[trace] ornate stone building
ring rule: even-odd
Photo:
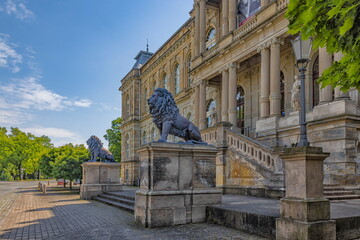
[[[299,138],[298,111],[293,111],[292,102],[296,101],[294,92],[292,100],[292,89],[298,73],[290,42],[295,36],[288,34],[288,22],[284,16],[289,0],[195,0],[188,20],[154,54],[143,50],[136,57],[136,63],[129,73],[121,80],[122,104],[122,179],[125,184],[138,185],[139,169],[137,150],[142,144],[159,139],[159,133],[151,119],[146,102],[156,87],[164,87],[172,92],[181,113],[199,126],[204,140],[218,147],[217,167],[217,186],[224,189],[224,193],[241,193],[268,196],[278,196],[282,194],[283,186],[283,162],[275,150],[277,146],[294,146]],[[360,148],[359,144],[360,122],[359,95],[357,89],[344,93],[337,88],[328,87],[321,89],[316,82],[321,73],[342,55],[340,54],[329,55],[324,49],[313,49],[306,73],[306,107],[308,126],[308,137],[311,145],[323,147],[323,151],[331,153],[324,163],[325,176],[324,184],[352,185],[360,183]],[[170,138],[171,142],[179,139]]]

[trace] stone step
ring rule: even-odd
[[[326,196],[324,197],[330,200],[338,200],[353,199],[360,199],[360,195],[352,194],[350,195],[344,195],[330,196]]]
[[[94,197],[91,199],[110,205],[119,208],[123,210],[125,210],[131,213],[134,213],[134,206],[132,206],[118,202],[119,201],[114,201],[98,196],[99,197]]]
[[[327,196],[342,195],[352,195],[354,194],[353,191],[349,190],[335,190],[337,191],[333,190],[335,191],[324,191],[324,195]]]
[[[119,202],[123,204],[130,205],[128,206],[133,206],[135,205],[135,201],[120,197],[121,196],[117,196],[106,194],[102,194],[97,197],[100,197],[113,201]]]
[[[135,192],[133,191],[124,191],[120,192],[104,192],[104,194],[105,194],[121,198],[126,199],[133,201],[135,201]]]
[[[344,190],[344,187],[339,186],[335,186],[333,187],[324,187],[324,191],[339,191]]]
[[[252,233],[258,235],[266,237],[271,239],[275,239],[276,235],[276,218],[280,218],[280,213],[278,216],[262,214],[257,213],[240,211],[233,209],[227,209],[221,206],[207,206],[207,220],[214,223],[225,226]]]

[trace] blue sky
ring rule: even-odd
[[[189,17],[189,13],[194,0],[29,0],[0,0],[0,127],[18,127],[24,131],[49,136],[57,147],[70,142],[75,144],[84,143],[92,134],[101,137],[106,146],[107,142],[102,137],[110,126],[112,120],[121,115],[121,96],[119,91],[120,81],[127,73],[134,63],[133,59],[139,51],[146,49],[146,39],[149,38],[149,50],[155,52]]]

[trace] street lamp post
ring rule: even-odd
[[[312,43],[311,39],[303,40],[302,41],[301,36],[296,37],[298,38],[291,40],[291,42],[296,59],[296,63],[295,66],[299,69],[300,89],[300,110],[299,114],[300,134],[300,140],[297,145],[299,147],[305,147],[310,145],[307,139],[307,131],[306,127],[307,123],[306,120],[305,97],[305,76],[306,68],[310,58],[310,54]]]

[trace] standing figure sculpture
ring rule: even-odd
[[[190,121],[184,117],[180,114],[172,95],[169,91],[164,88],[157,88],[154,92],[152,96],[147,100],[148,102],[150,113],[152,115],[153,121],[156,126],[160,131],[161,138],[157,142],[166,142],[169,134],[177,136],[183,138],[187,143],[200,144],[207,144],[202,141],[200,132],[198,128]]]
[[[89,162],[96,162],[98,157],[101,159],[107,160],[110,162],[115,162],[114,158],[111,152],[105,148],[104,149],[103,144],[99,138],[93,135],[86,141],[86,142],[89,148],[89,149],[91,156],[91,160],[90,158]]]
[[[294,81],[293,86],[291,92],[291,106],[294,112],[295,111],[299,111],[301,107],[300,106],[300,80],[299,80],[297,75],[294,76]]]

